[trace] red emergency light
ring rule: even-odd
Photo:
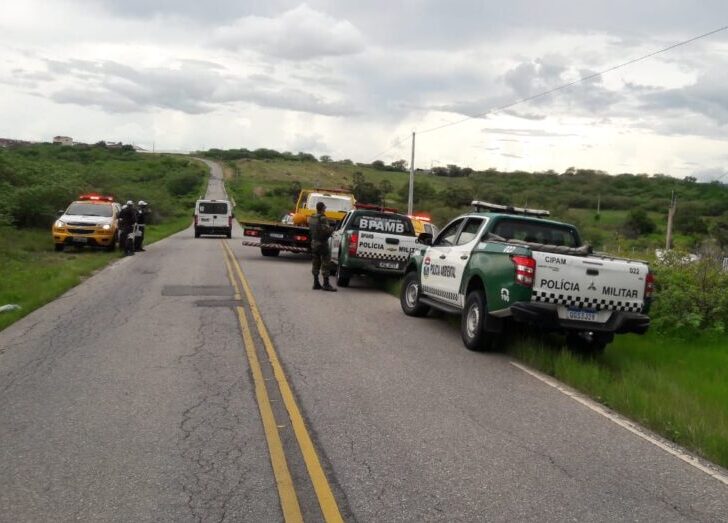
[[[412,215],[408,215],[409,218],[414,219],[415,219],[426,222],[430,222],[432,221],[430,216],[421,214],[416,214]]]
[[[79,196],[79,200],[86,201],[96,201],[113,202],[114,198],[111,196],[100,195],[96,193],[88,193]]]

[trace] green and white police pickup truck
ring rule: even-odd
[[[425,233],[420,235],[419,242],[426,245],[414,253],[408,261],[400,299],[404,313],[411,316],[423,316],[432,308],[461,315],[461,335],[466,348],[473,350],[494,349],[507,322],[535,324],[546,329],[564,333],[571,348],[586,352],[601,352],[617,333],[646,333],[650,323],[648,312],[654,285],[653,276],[644,262],[597,254],[584,244],[575,226],[544,219],[548,211],[515,208],[473,201],[475,212],[457,218],[448,224],[435,239]]]
[[[337,286],[347,287],[352,274],[402,275],[410,255],[418,246],[412,222],[408,216],[394,212],[393,209],[379,208],[375,206],[357,204],[357,208],[348,212],[330,238],[332,264],[336,265],[336,276]]]

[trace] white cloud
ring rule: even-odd
[[[311,8],[304,3],[294,9],[287,11],[276,17],[249,16],[240,18],[230,25],[221,27],[213,32],[212,43],[231,49],[252,48],[269,55],[290,60],[304,60],[326,56],[336,56],[354,54],[362,51],[365,47],[363,37],[357,28],[347,20],[339,20]]]

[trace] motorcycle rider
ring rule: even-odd
[[[120,233],[119,240],[119,244],[124,250],[124,255],[134,255],[134,245],[133,236],[129,237],[134,234],[134,226],[136,223],[136,213],[133,201],[129,200],[122,208],[119,217],[119,227]]]
[[[150,211],[147,209],[148,203],[143,200],[140,200],[137,205],[136,217],[137,229],[137,233],[135,236],[135,251],[145,251],[143,244],[145,233],[146,218]]]

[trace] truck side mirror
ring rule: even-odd
[[[424,245],[431,245],[433,240],[433,236],[431,233],[423,232],[424,233],[420,233],[417,239],[417,242]]]
[[[56,212],[56,216],[58,217],[61,217],[65,212],[64,210],[59,210]]]

